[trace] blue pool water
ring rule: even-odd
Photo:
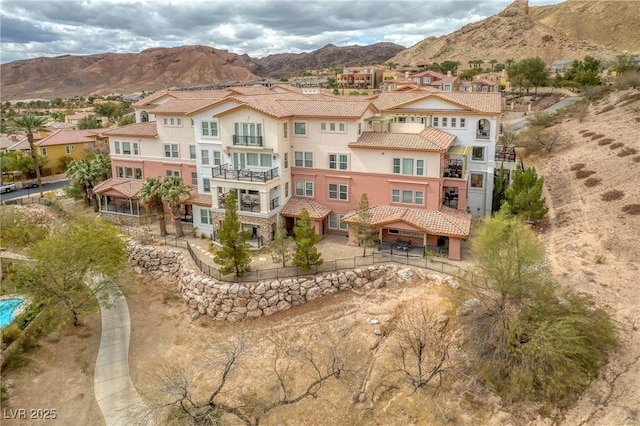
[[[0,300],[0,328],[3,328],[11,323],[14,319],[13,315],[16,310],[23,304],[23,300],[18,298],[8,299]]]

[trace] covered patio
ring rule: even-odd
[[[99,211],[104,219],[117,224],[132,226],[141,224],[140,219],[146,212],[137,199],[143,181],[119,178],[111,178],[96,185],[92,190],[98,199],[99,207]]]
[[[304,208],[306,209],[315,227],[316,234],[323,236],[327,233],[328,227],[328,217],[332,210],[325,206],[310,199],[301,197],[292,197],[283,208],[280,212],[280,215],[284,217],[285,229],[291,234],[295,225],[295,221],[299,216]]]
[[[387,206],[375,206],[369,209],[372,217],[371,222],[379,231],[379,250],[406,256],[425,256],[428,252],[445,253],[450,260],[461,260],[461,242],[469,236],[472,215],[443,206],[437,211]],[[346,214],[342,221],[352,225],[357,222],[357,212]],[[355,227],[349,225],[349,243],[355,245],[359,244],[354,231]]]

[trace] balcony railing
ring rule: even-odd
[[[233,135],[233,145],[238,146],[238,145],[243,146],[263,146],[263,136],[249,136]]]
[[[488,131],[482,130],[478,130],[476,133],[476,139],[489,139],[490,137],[490,132]]]
[[[276,197],[271,200],[270,201],[270,210],[272,210],[279,206],[279,197]]]
[[[218,179],[233,180],[255,182],[267,182],[279,176],[279,168],[277,167],[267,170],[255,170],[244,168],[246,169],[235,170],[231,164],[224,164],[213,168],[212,169],[212,179]]]
[[[448,164],[444,169],[444,177],[462,178],[463,170],[463,160],[449,160]]]
[[[516,152],[514,148],[510,148],[506,149],[501,149],[498,151],[496,151],[495,158],[495,160],[503,162],[516,162],[517,160],[516,156]]]

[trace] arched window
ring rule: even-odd
[[[484,119],[480,119],[478,122],[477,129],[477,133],[476,137],[480,139],[489,139],[490,131],[490,123],[488,120]]]
[[[148,122],[149,120],[149,115],[147,111],[142,111],[140,115],[141,118],[141,122]]]

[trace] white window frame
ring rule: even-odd
[[[330,213],[328,222],[329,229],[344,231],[348,231],[348,224],[344,223],[342,220],[345,214]]]
[[[179,158],[179,144],[164,144],[164,157],[167,158]]]
[[[196,145],[189,145],[189,149],[190,159],[195,159],[197,158],[197,154]]]
[[[121,153],[121,150],[120,141],[114,141],[114,153],[118,155],[122,154]]]
[[[201,122],[201,127],[200,132],[202,138],[219,138],[219,125],[217,120],[207,120]]]
[[[483,146],[473,146],[472,149],[472,156],[471,160],[481,162],[485,161],[486,148]],[[476,149],[482,150],[481,151],[481,155],[480,157],[476,156]]]
[[[442,117],[442,127],[448,127],[448,117]]]
[[[295,121],[294,124],[294,135],[297,136],[307,136],[308,133],[307,129],[308,123],[305,121]]]
[[[439,117],[433,117],[433,123],[432,127],[439,127]]]
[[[66,154],[70,154],[71,152],[71,147],[70,145],[66,145],[65,148],[65,152]]]
[[[469,182],[470,188],[479,189],[483,189],[484,187],[484,174],[482,173],[477,173],[471,172],[470,175],[470,180]],[[477,175],[480,179],[479,180],[480,185],[478,185],[478,182],[474,182],[474,177],[476,177]]]
[[[284,122],[283,125],[283,139],[288,139],[288,122]]]
[[[197,172],[191,172],[191,184],[195,186],[197,186],[198,182],[198,179]]]
[[[216,166],[222,165],[222,155],[221,151],[213,151],[213,165]]]
[[[203,186],[203,192],[206,193],[211,193],[211,182],[210,178],[206,177],[204,177],[202,178]]]
[[[329,156],[329,169],[338,170],[348,170],[348,164],[349,160],[348,158],[348,154],[330,153]]]
[[[348,201],[348,185],[344,184],[329,184],[328,194],[329,193],[328,198],[333,200],[344,201]]]
[[[285,152],[283,156],[284,169],[288,169],[289,165],[289,163],[288,152]]]
[[[460,126],[458,127],[463,128],[467,127],[466,126],[466,119],[464,118],[460,118]]]
[[[200,223],[203,225],[211,225],[212,223],[212,218],[211,213],[208,209],[202,208],[200,210]]]
[[[165,176],[168,177],[180,177],[180,171],[178,170],[172,170],[169,169],[165,170]]]
[[[205,149],[201,149],[201,164],[204,165],[210,165],[209,150]]]

